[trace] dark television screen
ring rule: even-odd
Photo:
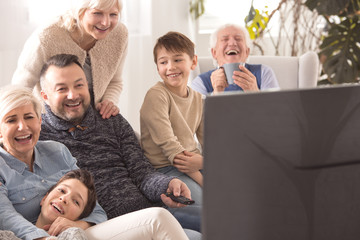
[[[204,176],[204,203],[202,227],[205,239],[228,239],[265,240],[280,239],[305,240],[360,239],[360,86],[340,86],[309,89],[254,93],[238,93],[206,97],[205,103]]]

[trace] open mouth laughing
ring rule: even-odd
[[[74,108],[80,106],[81,102],[79,101],[80,102],[72,103],[66,103],[65,105],[70,108]]]
[[[64,211],[61,206],[55,203],[51,203],[51,206],[57,211],[61,214],[63,215],[64,213]]]
[[[32,134],[26,134],[28,135],[19,136],[15,137],[15,140],[18,142],[26,141],[31,139],[32,138]]]
[[[228,51],[227,50],[226,55],[235,55],[239,54],[239,51],[233,49]]]

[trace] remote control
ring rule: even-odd
[[[168,198],[169,197],[174,201],[182,204],[189,205],[196,203],[194,202],[196,201],[187,198],[183,196],[179,196],[177,197],[172,194],[174,193],[167,193],[165,194]]]

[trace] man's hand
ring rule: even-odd
[[[49,227],[49,225],[45,225],[44,228],[44,230],[48,231],[48,234],[52,236],[56,236],[58,235],[65,230],[72,227],[75,227],[84,229],[84,230],[91,226],[91,224],[84,221],[72,221],[68,219],[62,217],[58,217]]]
[[[112,116],[117,116],[115,115],[119,114],[119,108],[112,102],[108,100],[104,100],[96,105],[96,109],[99,111],[102,116],[103,119],[107,119],[111,117]]]
[[[174,157],[173,164],[180,172],[187,173],[195,172],[200,170],[203,166],[203,159],[202,155],[195,153],[185,151],[182,153],[178,154]]]
[[[247,68],[241,65],[239,67],[241,71],[234,71],[233,77],[234,81],[234,83],[240,87],[245,91],[259,91],[256,78]]]
[[[212,73],[210,77],[213,89],[214,89],[214,93],[221,92],[223,92],[226,87],[228,87],[228,84],[226,78],[225,73],[223,68],[219,68]]]
[[[171,192],[175,195],[173,196],[180,196],[180,195],[188,198],[191,199],[191,193],[189,189],[186,185],[186,184],[181,181],[181,180],[174,178],[169,183],[168,187],[167,192]],[[165,194],[161,194],[161,198],[165,205],[169,206],[167,207],[176,208],[185,207],[186,205],[180,203],[174,202],[171,198],[166,196]]]

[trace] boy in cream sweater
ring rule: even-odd
[[[175,176],[185,182],[190,189],[195,205],[200,205],[202,201],[202,189],[203,177],[200,171],[203,166],[203,158],[198,147],[198,143],[195,138],[195,135],[202,147],[203,141],[203,105],[202,96],[187,86],[188,79],[190,72],[197,66],[197,59],[192,41],[182,34],[177,32],[169,32],[158,39],[153,51],[154,57],[158,72],[163,81],[155,84],[147,93],[140,111],[141,137],[141,144],[146,156],[157,170],[171,176]]]

